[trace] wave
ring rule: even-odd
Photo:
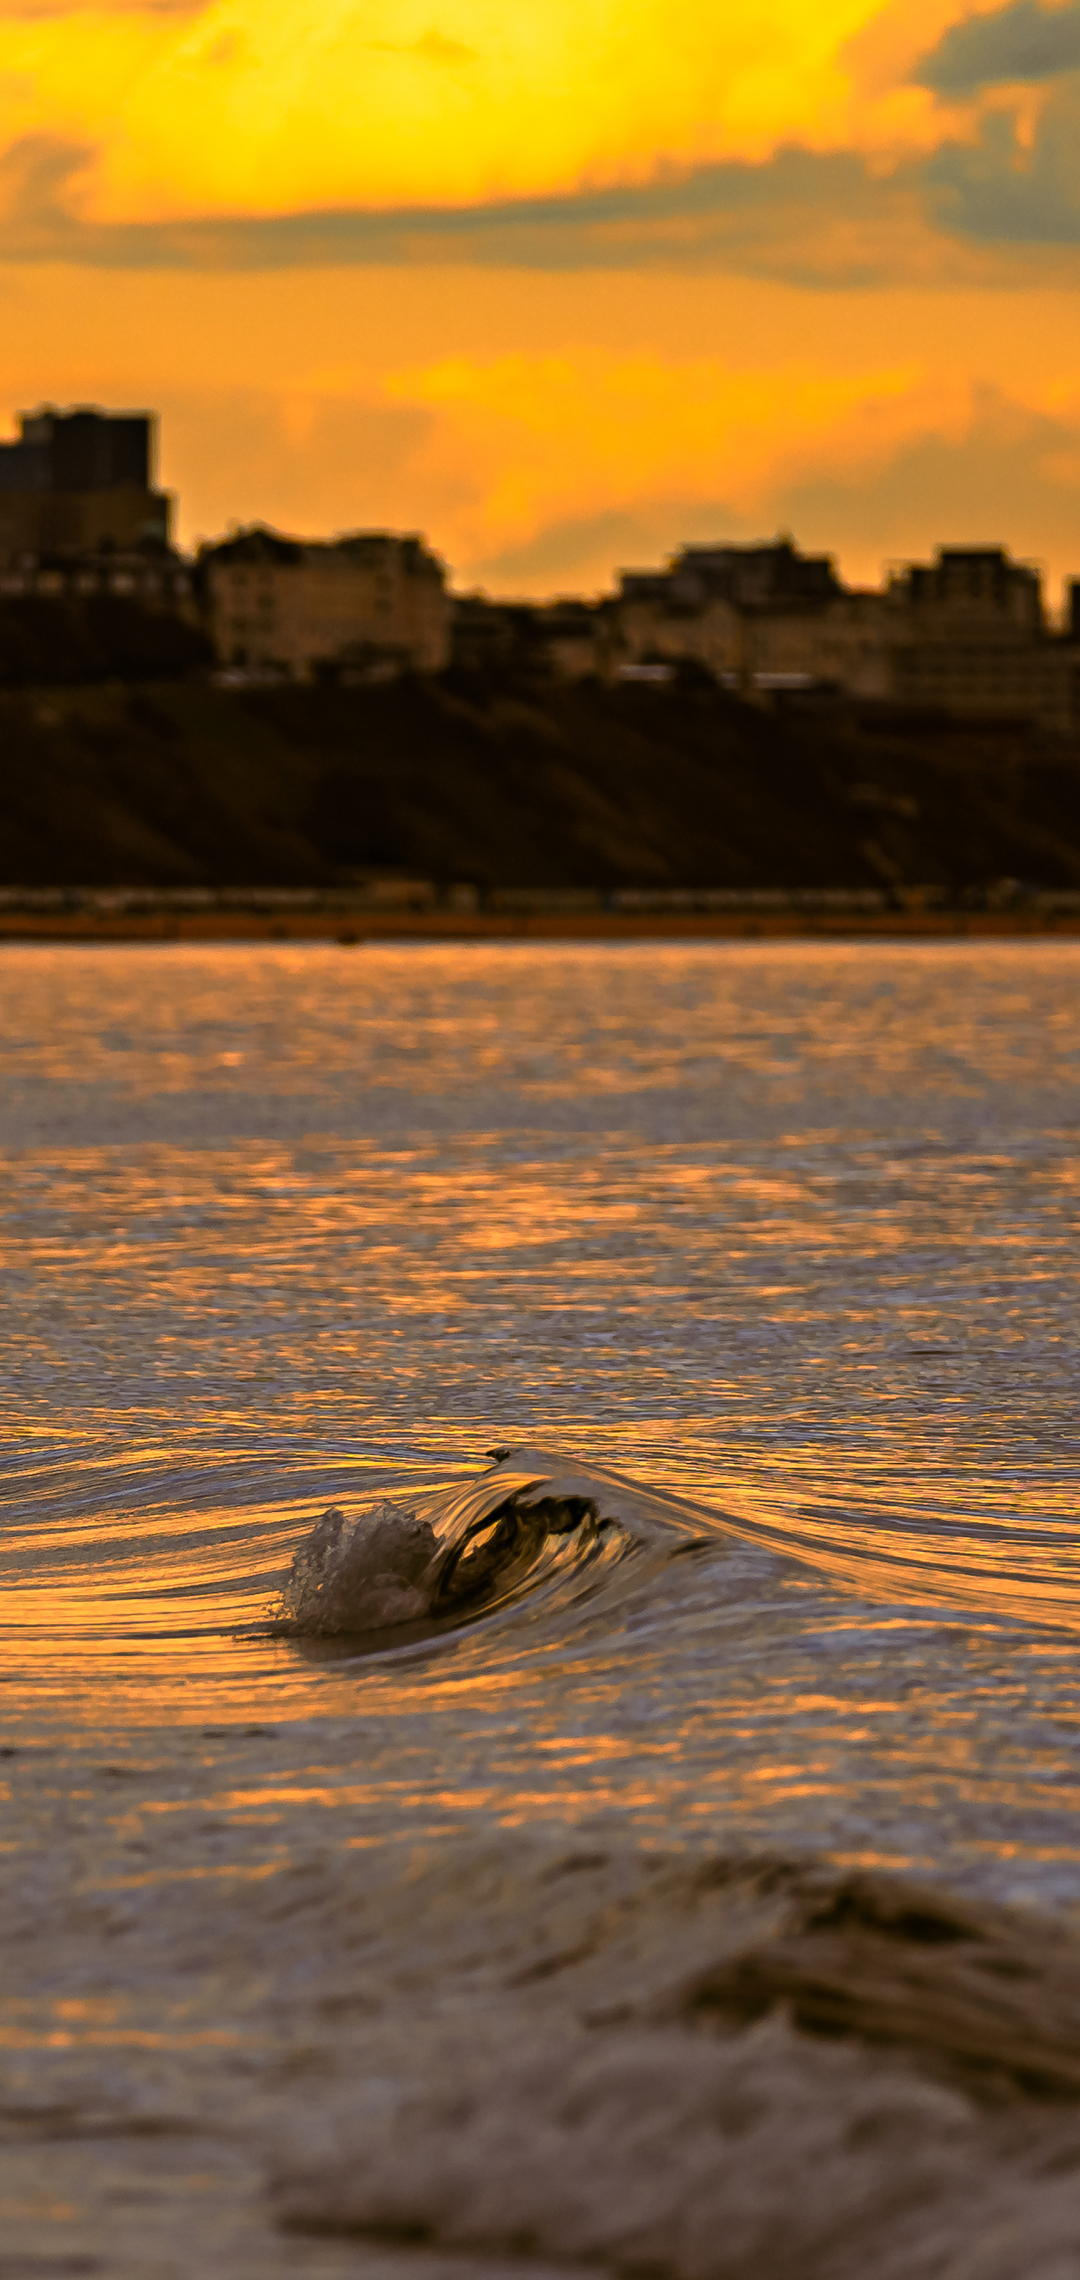
[[[850,1599],[988,1625],[1080,1632],[1080,1555],[1072,1481],[1036,1467],[998,1475],[975,1468],[945,1482],[914,1462],[898,1500],[893,1480],[816,1449],[747,1464],[716,1479],[716,1503],[657,1490],[558,1447],[525,1444],[490,1452],[492,1462],[449,1483],[435,1449],[425,1452],[424,1470],[342,1452],[315,1456],[290,1447],[233,1455],[77,1451],[3,1467],[0,1629],[12,1652],[55,1677],[58,1655],[110,1673],[115,1649],[151,1657],[170,1639],[226,1675],[240,1640],[298,1647],[303,1663],[395,1649],[508,1617],[548,1643],[582,1606],[593,1624],[659,1626],[677,1663],[690,1606],[718,1617],[722,1607],[768,1626],[778,1587],[810,1620],[809,1590],[838,1605]],[[667,1572],[675,1555],[696,1546],[712,1552],[691,1590],[688,1571]]]
[[[365,2007],[353,2058],[324,2071],[281,2130],[270,2176],[272,2211],[289,2236],[351,2239],[355,2253],[421,2246],[433,2263],[466,2258],[468,2272],[509,2268],[681,2280],[1076,2280],[1080,2231],[1079,2063],[1080,1945],[1069,1926],[904,1878],[815,1862],[637,1850],[623,1833],[607,1844],[503,1830],[496,1845],[440,1849],[371,1896],[370,1868],[364,1894]],[[335,1926],[354,1917],[327,1909],[318,1966],[335,1992]],[[280,1942],[282,1911],[265,1887],[242,1904]]]
[[[402,1641],[422,1638],[520,1604],[540,1591],[562,1608],[609,1585],[616,1571],[651,1550],[663,1559],[702,1541],[715,1541],[720,1521],[675,1497],[645,1490],[616,1473],[531,1447],[491,1450],[492,1464],[480,1477],[418,1500],[382,1500],[348,1518],[339,1506],[327,1510],[298,1548],[283,1586],[273,1627],[294,1637],[351,1638],[396,1633]]]

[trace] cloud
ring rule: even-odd
[[[766,501],[776,519],[790,523],[808,545],[828,543],[873,576],[885,546],[893,557],[925,552],[930,533],[935,543],[1008,545],[1021,556],[1049,556],[1080,575],[1080,406],[1069,419],[1017,401],[989,384],[972,391],[967,417],[959,433],[954,423],[907,437],[877,464],[817,471],[778,483]]]
[[[208,41],[201,51],[200,61],[211,68],[228,67],[244,61],[247,51],[247,42],[243,33],[231,29]]]
[[[1000,246],[1007,243],[1068,247],[1080,246],[1080,89],[1069,87],[1055,92],[1044,106],[1031,144],[1021,141],[1014,118],[997,111],[986,116],[975,144],[946,144],[926,162],[923,173],[929,208],[938,224],[950,232]]]
[[[660,562],[680,543],[744,535],[747,526],[745,517],[727,503],[681,494],[639,501],[632,507],[609,508],[590,515],[567,516],[543,525],[524,541],[498,550],[469,564],[472,577],[497,591],[512,590],[516,582],[529,590],[563,580],[568,589],[609,586],[614,566],[629,567]]]
[[[57,0],[0,0],[0,72],[29,74],[34,87],[8,132],[66,135],[100,149],[92,199],[98,220],[149,219],[155,215],[455,204],[572,193],[582,183],[644,181],[661,168],[766,159],[782,145],[804,142],[825,150],[875,142],[875,129],[860,112],[842,50],[853,29],[878,11],[882,0],[755,0],[673,12],[665,0],[519,0],[510,8],[479,0],[209,0],[193,30],[180,13],[104,0],[61,11]],[[212,60],[222,35],[239,35],[238,68],[222,74]],[[908,87],[903,98],[909,112],[930,111],[929,99]]]
[[[1080,4],[1048,9],[1033,0],[1013,0],[1013,4],[992,14],[973,16],[951,26],[911,75],[913,82],[945,95],[965,94],[990,85],[1038,82],[1080,68]]]
[[[1041,268],[1026,281],[1065,276],[1060,255],[1080,243],[1080,81],[1065,77],[1045,91],[1029,135],[1022,135],[1009,108],[987,109],[970,140],[949,139],[933,150],[880,162],[855,149],[813,150],[788,142],[761,160],[737,158],[657,171],[650,181],[472,201],[324,205],[260,214],[220,211],[168,219],[102,219],[97,209],[105,153],[88,142],[49,133],[23,135],[0,154],[0,262],[60,262],[101,269],[217,272],[451,267],[529,271],[720,272],[824,289],[866,290],[885,284],[1003,283],[1023,276],[1018,247],[1047,249]],[[1080,42],[1080,0],[1050,16],[1024,0],[1023,4],[952,27],[923,68],[949,70],[950,40],[994,31],[998,54],[1008,25],[1053,30],[1058,57],[1067,53],[1062,26]],[[225,32],[210,46],[220,65],[243,57],[236,32]],[[447,51],[458,45],[431,29],[410,45]]]
[[[1003,391],[983,385],[954,398],[912,397],[871,450],[865,420],[855,411],[824,442],[800,429],[785,466],[782,450],[760,470],[752,499],[661,489],[626,506],[587,515],[540,520],[529,539],[468,561],[468,575],[496,592],[600,589],[609,584],[614,567],[657,564],[681,543],[760,536],[790,528],[807,549],[834,552],[849,577],[877,583],[885,558],[926,557],[936,544],[1006,544],[1025,557],[1047,557],[1080,575],[1080,409],[1071,420],[1010,399]]]
[[[79,226],[67,204],[79,175],[94,162],[94,150],[59,137],[39,135],[21,138],[0,154],[0,258],[25,262],[55,259],[62,243],[79,235]]]
[[[664,550],[665,521],[673,503],[700,500],[708,510],[700,535],[716,535],[715,514],[728,529],[772,520],[771,499],[778,486],[823,469],[877,468],[908,438],[928,431],[963,433],[971,415],[967,388],[930,383],[915,360],[893,364],[800,358],[793,343],[783,358],[743,366],[734,355],[680,356],[578,349],[559,355],[514,354],[480,359],[463,355],[383,375],[387,398],[431,411],[434,422],[413,463],[413,475],[431,498],[445,498],[467,468],[472,496],[457,490],[453,555],[461,567],[499,584],[542,586],[558,575],[595,576],[607,547],[623,557],[649,544]],[[666,545],[693,533],[681,515]],[[629,501],[635,528],[625,521]]]
[[[646,184],[465,205],[330,208],[265,216],[217,215],[161,221],[96,221],[84,212],[97,154],[89,147],[55,136],[24,136],[0,154],[0,263],[59,262],[101,269],[252,272],[315,268],[422,268],[456,266],[543,271],[724,272],[822,289],[861,290],[894,283],[1002,282],[1010,245],[1074,248],[1080,241],[1080,91],[1068,86],[1049,97],[1030,148],[1022,142],[1010,114],[991,111],[973,143],[950,141],[924,159],[877,174],[860,154],[783,149],[767,162],[708,165]],[[975,266],[957,250],[965,242],[986,250]]]
[[[644,185],[463,205],[329,208],[267,216],[222,215],[158,222],[99,222],[83,217],[79,192],[95,160],[91,149],[53,136],[22,137],[0,159],[0,261],[54,260],[100,267],[253,270],[311,267],[465,265],[550,270],[727,268],[799,283],[864,286],[895,277],[913,255],[924,269],[928,248],[919,245],[918,179],[913,170],[876,177],[859,154],[782,149],[768,162],[707,165]]]

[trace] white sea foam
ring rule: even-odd
[[[558,1453],[523,1449],[500,1451],[487,1471],[425,1501],[383,1500],[348,1517],[339,1506],[326,1512],[299,1545],[282,1588],[276,1623],[297,1636],[367,1635],[429,1621],[453,1623],[518,1601],[544,1584],[557,1585],[560,1605],[596,1584],[597,1561],[608,1575],[626,1553],[651,1546],[662,1554],[720,1528],[720,1516],[642,1488],[610,1472],[585,1466]]]
[[[300,1633],[333,1635],[373,1631],[411,1623],[429,1614],[438,1574],[439,1548],[433,1527],[407,1508],[384,1501],[349,1520],[340,1508],[329,1509],[297,1550],[282,1591],[281,1620]]]

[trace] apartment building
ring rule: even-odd
[[[549,675],[570,683],[604,673],[608,662],[610,606],[576,598],[560,598],[549,603],[493,600],[481,592],[455,597],[452,608],[452,662],[469,672]]]
[[[71,601],[104,594],[123,597],[147,610],[178,616],[195,623],[197,614],[190,563],[168,547],[143,545],[130,551],[116,547],[70,555],[64,553],[22,557],[17,567],[0,569],[0,597],[40,596]]]
[[[664,575],[631,572],[622,574],[615,614],[618,634],[616,669],[647,663],[693,661],[723,681],[742,680],[745,673],[747,620],[738,606],[722,595],[706,594],[698,601],[680,598]]]
[[[686,549],[663,571],[623,573],[614,606],[617,652],[623,667],[692,657],[745,696],[764,698],[781,689],[832,688],[857,698],[940,710],[959,718],[1026,719],[1055,730],[1069,730],[1080,722],[1080,614],[1074,589],[1070,628],[1060,635],[1047,622],[1039,573],[999,548],[942,548],[930,564],[909,564],[893,572],[881,590],[844,588],[828,557],[802,557],[788,539],[771,546]]]
[[[623,571],[615,606],[621,649],[621,669],[649,662],[694,661],[725,683],[751,693],[760,680],[818,677],[816,646],[822,615],[847,600],[829,557],[804,557],[789,537],[767,545],[687,547],[673,557],[665,571]]]
[[[226,667],[278,671],[302,679],[324,671],[359,676],[402,671],[438,672],[449,661],[451,608],[442,565],[418,537],[376,532],[351,534],[327,542],[294,540],[262,526],[254,526],[200,552],[198,573],[208,628],[220,661]]]
[[[46,407],[19,417],[17,439],[0,444],[0,571],[14,570],[31,559],[96,554],[111,548],[132,552],[145,545],[168,547],[172,501],[153,482],[157,422],[149,412],[109,414],[88,406],[65,412]]]
[[[909,565],[893,573],[887,591],[895,610],[892,661],[893,692],[904,703],[943,709],[958,717],[1012,716],[1034,720],[1052,728],[1069,729],[1075,722],[1080,652],[1073,637],[1054,636],[1047,624],[1039,574],[1033,567],[1012,561],[1005,550],[945,548],[930,565]]]
[[[710,598],[721,598],[740,608],[823,605],[845,592],[830,556],[804,556],[790,536],[781,536],[774,542],[685,547],[674,556],[665,575],[673,598],[679,603],[700,607]]]

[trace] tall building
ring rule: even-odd
[[[17,440],[0,444],[0,568],[16,567],[28,557],[80,555],[169,544],[170,498],[154,486],[155,418],[147,413],[112,414],[83,406],[65,413],[48,407],[19,416]]]

